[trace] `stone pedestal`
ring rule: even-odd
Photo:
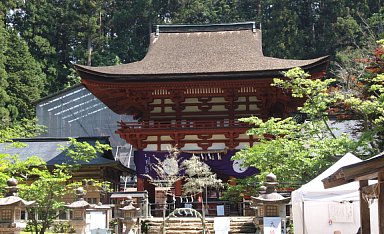
[[[127,234],[136,234],[138,228],[136,224],[136,220],[132,219],[123,219],[122,222],[124,224],[125,228],[124,232],[122,233]]]
[[[74,229],[75,229],[75,233],[78,234],[84,234],[86,233],[85,228],[86,230],[86,221],[84,220],[71,220],[70,222]]]
[[[1,223],[0,226],[0,233],[3,234],[19,234],[21,230],[21,228],[16,227],[16,225],[15,224]]]

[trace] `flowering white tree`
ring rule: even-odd
[[[203,192],[204,188],[208,187],[212,187],[219,188],[224,186],[221,180],[216,178],[216,174],[212,172],[209,166],[205,163],[200,160],[197,156],[193,155],[190,159],[183,161],[182,165],[185,170],[185,182],[183,186],[183,194],[194,194],[198,193]]]

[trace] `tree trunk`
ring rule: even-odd
[[[91,61],[92,57],[91,58],[92,54],[92,42],[91,35],[88,35],[88,41],[87,45],[88,55],[87,62],[87,66],[91,66],[91,62],[92,63]]]

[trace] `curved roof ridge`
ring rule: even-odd
[[[175,33],[180,32],[204,32],[227,31],[234,31],[251,29],[254,32],[256,32],[256,24],[253,20],[248,22],[227,23],[215,24],[194,25],[182,24],[164,24],[156,25],[156,31],[155,35],[157,36],[159,33],[164,32],[171,32]]]

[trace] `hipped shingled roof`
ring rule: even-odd
[[[0,152],[4,154],[14,155],[18,155],[20,160],[26,160],[33,156],[37,156],[46,162],[47,166],[51,166],[64,163],[74,163],[72,159],[67,155],[67,151],[59,149],[62,147],[73,147],[68,138],[26,138],[24,139],[14,139],[13,142],[25,143],[22,147],[16,147],[11,144],[13,143],[0,143]],[[132,172],[132,170],[122,164],[119,160],[115,160],[111,150],[107,150],[102,153],[97,153],[96,157],[90,160],[89,162],[79,161],[79,163],[85,166],[113,166],[119,168],[123,171]],[[104,136],[97,137],[78,137],[76,138],[78,142],[86,142],[95,147],[97,140],[101,143],[110,145],[108,137]]]
[[[304,69],[312,69],[321,65],[321,67],[328,62],[328,57],[323,57],[307,60],[300,60],[282,59],[263,56],[262,47],[261,31],[256,29],[254,21],[244,23],[225,24],[205,25],[158,25],[156,32],[152,34],[148,52],[144,58],[140,61],[127,64],[99,67],[95,67],[76,65],[76,68],[82,77],[86,79],[93,79],[97,80],[107,78],[117,81],[134,81],[157,80],[182,77],[194,78],[195,79],[207,77],[229,75],[234,73],[252,76],[268,76],[280,75],[281,71],[296,67],[301,67]]]

